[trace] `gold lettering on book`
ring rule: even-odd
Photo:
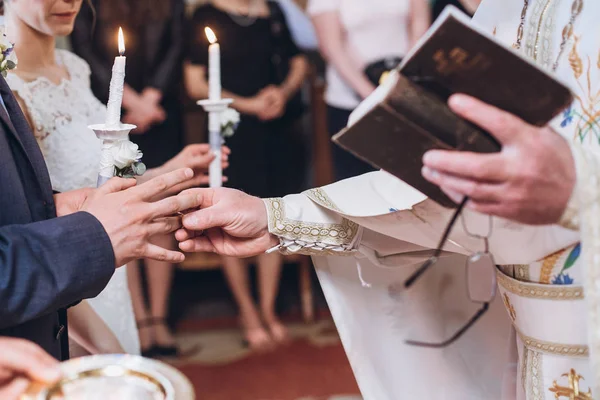
[[[482,53],[472,56],[465,50],[459,47],[456,47],[449,51],[450,52],[441,49],[434,53],[433,59],[436,63],[437,72],[444,76],[466,72],[472,72],[475,70],[482,71],[486,69],[491,65],[491,61]]]

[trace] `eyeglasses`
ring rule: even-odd
[[[487,312],[491,303],[494,299],[497,291],[496,280],[496,266],[493,257],[489,251],[489,242],[493,229],[493,219],[489,217],[488,232],[484,235],[470,233],[462,213],[468,200],[466,197],[459,206],[449,222],[433,255],[416,271],[406,280],[404,285],[406,289],[414,285],[421,276],[437,262],[442,253],[443,249],[454,226],[460,216],[465,233],[471,237],[483,240],[484,244],[484,250],[472,254],[466,261],[467,294],[471,302],[482,305],[479,309],[462,328],[445,341],[438,343],[430,343],[406,339],[405,344],[416,346],[434,348],[443,348],[449,346],[461,337]]]

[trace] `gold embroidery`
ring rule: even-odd
[[[584,298],[584,287],[567,285],[542,285],[523,282],[520,282],[507,276],[500,271],[497,271],[497,279],[500,286],[510,292],[523,297],[532,298],[556,300],[579,300]]]
[[[551,3],[551,0],[547,0],[547,1],[540,16],[538,25],[538,29],[536,33],[534,45],[534,55],[533,59],[537,61],[538,57],[538,54],[540,39],[543,27],[543,22],[545,18],[545,16]]]
[[[503,299],[504,303],[509,314],[509,315],[513,322],[516,320],[516,312],[512,304],[511,303],[509,298],[507,294],[505,293],[504,292]]]
[[[354,255],[356,251],[354,250],[342,251],[338,251],[326,249],[320,249],[308,248],[304,247],[298,251],[292,251],[288,249],[281,249],[279,252],[283,255],[292,255],[299,254],[307,256],[328,256],[345,257],[349,257]]]
[[[574,40],[574,44],[568,58],[571,67],[574,73],[576,79],[578,79],[582,76],[583,72],[583,63],[578,53],[577,46],[581,37],[575,36]]]
[[[527,378],[527,367],[529,363],[529,349],[526,347],[523,348],[523,353],[521,363],[521,384],[524,392],[526,392],[526,385],[525,385]]]
[[[343,212],[331,199],[325,192],[322,188],[317,188],[315,189],[311,189],[303,193],[316,203],[337,212]]]
[[[540,282],[538,283],[545,284],[550,284],[553,270],[560,258],[567,250],[564,249],[550,255],[543,259],[542,266],[540,274]]]
[[[527,282],[531,282],[529,265],[516,265],[516,278],[521,281]]]
[[[580,374],[579,376],[573,368],[568,374],[563,374],[562,377],[567,377],[569,386],[567,387],[558,385],[557,381],[554,379],[553,387],[548,390],[555,394],[555,399],[559,399],[564,398],[571,400],[592,400],[592,393],[590,388],[587,393],[580,392],[579,384],[580,380],[584,379]]]
[[[281,237],[292,240],[297,240],[311,243],[320,242],[329,245],[347,246],[351,245],[355,238],[359,228],[358,224],[344,218],[341,224],[334,224],[312,223],[286,219],[283,200],[275,198],[265,200],[269,210],[269,232]]]
[[[536,400],[542,400],[543,390],[543,379],[540,377],[543,377],[543,357],[537,352],[531,350],[531,361],[529,366],[530,368],[530,380],[531,378],[529,389],[530,387],[531,394],[528,398]]]
[[[541,341],[523,334],[517,330],[519,336],[525,347],[533,351],[541,352],[547,354],[575,357],[587,357],[589,354],[589,349],[587,345],[573,345]]]
[[[574,93],[574,96],[580,106],[580,111],[575,109],[573,104],[566,114],[562,126],[569,126],[575,118],[576,124],[574,131],[574,139],[578,139],[582,144],[588,135],[592,141],[598,141],[598,129],[600,122],[600,111],[595,110],[600,102],[600,90],[595,92],[593,85],[597,80],[592,77],[592,61],[589,55],[585,58],[582,58],[579,53],[578,46],[581,37],[575,35],[574,42],[569,55],[569,63],[573,72],[574,77],[580,90],[580,94]],[[600,57],[596,65],[600,70]]]

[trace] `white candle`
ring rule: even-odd
[[[205,30],[206,35],[210,43],[209,50],[208,81],[209,79],[209,100],[221,100],[221,78],[220,55],[220,46],[217,42],[217,38],[214,32],[207,26]]]
[[[120,56],[117,56],[113,66],[109,92],[109,98],[107,108],[106,120],[105,122],[108,127],[116,127],[120,125],[121,115],[121,110],[123,95],[126,61],[126,57],[124,56],[125,48],[123,32],[121,28],[119,28],[118,43]]]
[[[209,111],[209,142],[215,158],[209,167],[209,183],[210,187],[218,187],[222,186],[221,149],[222,144],[220,112],[216,111]],[[217,42],[217,38],[214,32],[209,27],[205,27],[205,33],[210,43],[209,48],[209,61],[208,70],[209,92],[209,100],[216,101],[221,100],[221,90],[220,46]]]

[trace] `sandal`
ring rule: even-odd
[[[165,357],[176,357],[180,355],[179,348],[175,345],[162,345],[154,343],[150,348],[141,351],[142,356],[150,358]],[[150,327],[153,327],[157,325],[162,325],[166,326],[166,322],[165,318],[157,317],[150,317],[143,320],[137,322],[138,329]]]

